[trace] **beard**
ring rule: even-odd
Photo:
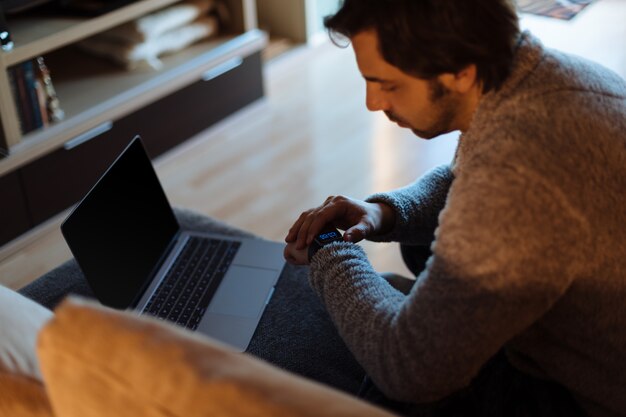
[[[419,129],[412,127],[409,123],[390,111],[385,111],[385,113],[390,120],[410,127],[411,131],[420,138],[428,140],[450,132],[454,130],[452,126],[460,107],[459,98],[457,97],[437,79],[431,79],[429,82],[429,93],[428,98],[434,119],[429,126],[423,129]]]

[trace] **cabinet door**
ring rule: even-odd
[[[263,96],[264,92],[260,51],[244,58],[231,60],[206,73],[207,80],[200,80],[150,105],[143,108],[121,120],[116,124],[141,136],[151,157],[157,156]]]
[[[18,172],[14,172],[0,177],[0,246],[17,237],[22,233],[28,230],[30,226],[30,222],[25,202],[25,198],[20,183]]]
[[[22,178],[28,206],[35,226],[75,204],[85,195],[116,157],[133,138],[115,134],[117,130],[107,126],[99,135],[89,138],[90,132],[87,132],[88,136],[79,137],[74,140],[67,142],[65,146],[27,165],[21,169]],[[90,140],[84,141],[85,137]]]
[[[263,96],[263,84],[260,51],[243,59],[234,61],[207,74],[208,81],[200,80],[111,124],[110,129],[83,143],[75,146],[75,142],[81,142],[81,138],[68,142],[65,147],[39,159],[22,168],[23,183],[33,223],[38,224],[75,204],[84,196],[115,158],[136,134],[141,136],[149,154],[153,158],[187,139],[246,105]]]
[[[4,157],[7,152],[8,148],[4,132],[4,128],[3,127],[1,119],[0,122],[0,158]]]

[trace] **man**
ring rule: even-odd
[[[462,133],[452,165],[436,168],[407,187],[359,201],[345,197],[329,197],[321,206],[304,212],[288,232],[285,256],[293,264],[310,264],[310,284],[321,299],[346,345],[383,395],[382,402],[403,412],[430,415],[626,415],[626,129],[626,85],[620,77],[593,63],[545,49],[530,33],[520,33],[514,7],[508,0],[345,0],[340,10],[325,21],[334,38],[347,38],[353,47],[360,72],[366,81],[368,110],[385,112],[390,120],[426,139],[459,129]],[[386,280],[373,270],[358,240],[400,241],[406,260],[417,275],[415,283]],[[423,270],[410,248],[431,243],[432,254]],[[333,226],[345,230],[344,238],[334,239]],[[431,404],[424,408],[409,404]]]

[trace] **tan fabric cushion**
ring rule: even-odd
[[[41,333],[38,352],[52,405],[58,417],[97,417],[101,416],[132,417],[166,416],[170,417],[223,416],[385,416],[389,414],[346,395],[287,373],[247,355],[237,353],[216,342],[157,320],[105,309],[82,300],[69,299],[56,312],[55,319],[48,324]]]
[[[10,373],[0,373],[0,416],[5,417],[53,417],[52,411],[45,391],[41,382],[35,380],[24,376]]]

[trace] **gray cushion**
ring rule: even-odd
[[[315,295],[308,284],[308,267],[297,266],[286,264],[273,296],[264,313],[247,352],[290,371],[351,393],[357,393],[363,377],[363,371],[346,348],[319,299]],[[76,294],[93,298],[93,294],[75,261],[71,260],[56,268],[19,291],[25,295],[53,310],[68,294]],[[253,235],[201,214],[185,209],[175,209],[175,213],[183,229],[228,234],[226,235],[254,237]]]

